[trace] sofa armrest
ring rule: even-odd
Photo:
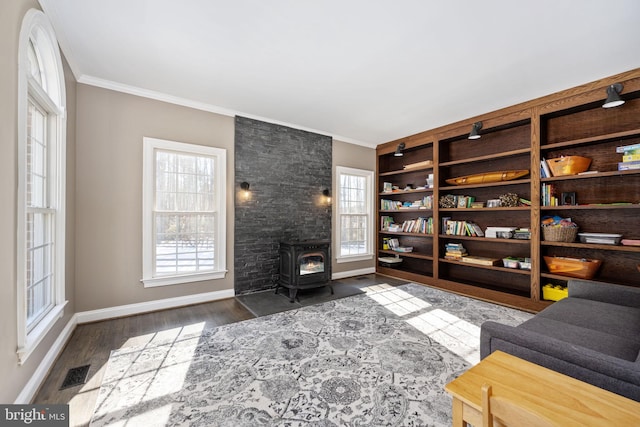
[[[640,364],[613,357],[528,330],[522,328],[510,326],[491,321],[482,323],[481,330],[481,358],[485,358],[494,351],[499,350],[521,358],[553,370],[635,400],[640,402]]]
[[[640,308],[640,288],[587,280],[573,279],[568,281],[568,296],[572,297],[599,301],[614,304]]]

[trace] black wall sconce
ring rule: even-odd
[[[324,195],[324,200],[327,205],[331,204],[331,197],[329,189],[325,189],[322,191],[323,197]]]
[[[478,139],[482,136],[479,133],[480,129],[482,129],[483,125],[481,121],[477,122],[476,122],[472,125],[472,129],[468,137],[468,139],[473,140]]]
[[[250,195],[250,184],[247,182],[245,181],[240,184],[241,191],[242,189],[242,194],[245,199],[248,199]]]
[[[607,97],[604,104],[601,106],[604,108],[610,108],[619,106],[625,103],[625,101],[621,99],[620,94],[622,92],[623,84],[617,83],[609,86],[606,88]]]
[[[399,157],[403,156],[403,151],[405,148],[405,143],[400,143],[397,147],[396,152],[395,150],[394,156]]]

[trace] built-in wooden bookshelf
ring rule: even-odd
[[[379,228],[377,238],[379,256],[400,256],[404,262],[394,267],[377,266],[378,273],[415,281],[463,294],[535,312],[552,303],[542,299],[542,284],[566,284],[568,277],[549,273],[543,257],[552,255],[604,260],[595,280],[640,287],[640,247],[616,245],[544,241],[540,227],[541,219],[546,216],[570,217],[579,227],[580,232],[622,234],[625,239],[640,239],[640,169],[618,171],[621,155],[615,147],[640,144],[640,68],[521,104],[383,144],[378,147],[378,216],[392,216],[396,223],[419,217],[432,217],[436,231],[432,234],[393,232]],[[476,223],[483,229],[490,226],[507,226],[530,229],[530,239],[508,239],[446,234],[443,218]],[[506,268],[501,265],[475,265],[445,258],[445,246],[452,242],[462,243],[470,255],[500,259],[507,257],[527,258],[531,263],[531,270]],[[540,160],[574,155],[591,158],[590,174],[541,177]],[[524,203],[511,207],[440,207],[438,201],[444,196],[470,196],[483,203],[509,193],[516,194]],[[529,174],[514,180],[453,186],[446,181],[455,177],[509,170],[528,170]],[[541,202],[541,189],[551,184],[557,193],[575,193],[576,205],[546,206]],[[622,97],[626,102],[621,107],[602,109],[608,85],[623,83]],[[399,253],[383,248],[384,238],[397,238],[402,246],[413,246],[413,253]],[[483,122],[480,140],[467,139],[473,122]],[[382,210],[380,200],[392,200],[408,206],[398,210]],[[432,206],[417,208],[408,205],[428,195],[433,197]],[[405,147],[402,157],[395,156],[396,149],[403,142]],[[433,188],[423,188],[430,173],[433,177]],[[430,160],[429,167],[414,168],[410,166]],[[395,191],[385,191],[385,183],[394,185]]]

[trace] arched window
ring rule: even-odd
[[[18,353],[19,360],[22,364],[63,313],[65,302],[65,170],[66,148],[65,91],[63,69],[57,42],[53,29],[43,12],[31,9],[24,17],[19,40],[18,111],[18,166],[17,225],[17,273]]]

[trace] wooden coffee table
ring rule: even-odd
[[[453,396],[453,427],[464,427],[466,422],[476,427],[482,426],[481,386],[486,383],[492,385],[493,395],[507,397],[519,406],[527,408],[542,415],[559,426],[640,426],[640,403],[502,352],[496,351],[456,379],[446,385],[445,389]]]

